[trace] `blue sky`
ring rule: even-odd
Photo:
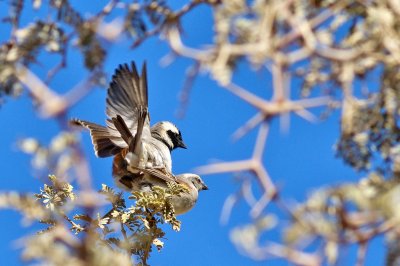
[[[148,67],[149,102],[152,121],[169,120],[174,122],[181,130],[188,149],[173,151],[173,169],[175,173],[191,172],[195,168],[217,160],[226,161],[250,158],[256,137],[256,130],[234,143],[230,135],[257,111],[219,86],[206,75],[200,76],[194,83],[185,119],[178,119],[175,114],[179,106],[178,95],[183,86],[186,68],[192,63],[185,59],[178,59],[166,68],[160,65],[161,58],[168,54],[168,46],[154,37],[135,50],[129,49],[130,42],[124,40],[110,48],[105,67],[109,79],[118,64],[134,60],[140,65],[146,59]],[[336,158],[333,146],[339,134],[339,113],[334,113],[325,121],[313,124],[291,115],[290,131],[286,134],[280,131],[278,120],[272,121],[270,135],[267,142],[264,159],[265,165],[271,177],[281,190],[283,197],[289,201],[302,201],[314,189],[322,186],[354,181],[360,176]],[[201,193],[198,203],[192,211],[179,217],[182,222],[182,229],[180,233],[173,232],[165,225],[167,232],[164,249],[159,253],[153,252],[150,261],[151,265],[225,265],[265,265],[265,262],[254,261],[238,253],[229,239],[229,232],[234,227],[251,221],[248,207],[242,202],[233,209],[232,216],[227,225],[221,225],[219,221],[224,199],[240,187],[231,174],[216,175],[207,175],[203,177],[210,189]],[[25,192],[38,192],[42,184],[30,166],[30,157],[18,151],[16,141],[23,137],[35,137],[46,143],[60,130],[56,121],[38,118],[29,96],[25,92],[19,99],[6,98],[6,102],[0,109],[1,133],[0,166],[2,170],[0,181],[0,191],[15,190]],[[21,265],[16,241],[28,233],[35,231],[36,227],[23,227],[19,214],[3,210],[0,214],[3,232],[0,244],[0,265]],[[196,45],[209,42],[212,19],[207,8],[200,8],[184,20],[185,38],[189,44]],[[100,123],[104,123],[105,90],[97,88],[68,113],[69,118],[77,117]],[[240,66],[234,77],[235,82],[263,98],[271,95],[272,85],[269,74],[265,70],[257,73],[251,72],[246,64]],[[103,182],[113,187],[111,175],[111,159],[99,159],[94,156],[88,132],[82,132],[84,151],[89,160],[94,183],[98,190]],[[69,67],[52,81],[51,87],[59,92],[67,91],[84,78],[86,73],[79,60],[74,60],[78,53],[73,51],[69,55]],[[371,248],[366,265],[378,265],[383,263],[382,241],[375,241]],[[36,66],[32,69],[40,75],[57,61],[41,54],[42,66]],[[350,247],[343,253],[347,256],[340,260],[340,265],[352,265],[355,261],[354,248]],[[92,14],[106,1],[99,1],[81,8]],[[280,236],[277,230],[266,234],[265,239],[279,241]],[[0,23],[1,40],[8,35],[8,28]],[[267,265],[288,265],[280,260],[270,260]],[[26,20],[39,15],[29,11],[23,14]],[[298,89],[293,89],[292,95],[298,96]],[[5,10],[3,0],[0,4],[0,10]]]

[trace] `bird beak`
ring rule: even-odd
[[[202,190],[209,190],[209,188],[204,184],[203,183]]]
[[[179,141],[177,146],[183,148],[183,149],[187,149],[187,147],[184,142],[180,140],[181,141]]]

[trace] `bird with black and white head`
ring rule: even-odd
[[[72,120],[72,123],[89,129],[95,153],[99,157],[103,157],[114,156],[113,165],[113,176],[117,184],[121,187],[127,190],[131,190],[130,183],[137,173],[134,171],[128,171],[128,166],[151,169],[153,168],[160,169],[167,174],[172,174],[172,166],[171,151],[177,148],[186,148],[181,132],[173,123],[166,121],[158,122],[150,128],[150,117],[148,111],[148,98],[147,75],[146,64],[144,64],[140,76],[137,70],[135,63],[133,61],[129,67],[127,64],[120,65],[113,76],[107,92],[106,105],[106,116],[107,114],[106,126],[102,126],[91,122],[77,119]]]

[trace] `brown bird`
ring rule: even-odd
[[[125,156],[125,161],[127,161],[126,169],[130,173],[119,180],[123,185],[131,190],[135,191],[150,192],[155,185],[164,188],[168,188],[168,183],[174,182],[183,186],[187,190],[177,195],[171,196],[170,200],[177,215],[185,213],[193,208],[197,201],[198,197],[198,192],[201,190],[209,190],[199,175],[188,173],[182,174],[175,176],[171,173],[167,172],[162,168],[142,168],[131,164]],[[137,139],[140,135],[139,131],[133,136],[126,125],[123,119],[118,116],[113,121],[115,126],[120,133],[122,138],[127,142],[129,153],[137,149]],[[139,129],[142,122],[139,116],[138,125]],[[118,165],[117,169],[121,169]]]
[[[173,177],[170,176],[157,169],[142,169],[142,175],[138,178],[132,179],[131,185],[137,189],[143,192],[148,192],[155,186],[167,188],[167,182],[175,182],[183,186],[187,190],[177,195],[171,196],[170,201],[174,208],[176,216],[187,212],[193,208],[196,203],[198,199],[199,191],[204,190],[208,190],[208,188],[201,178],[201,177],[195,174],[191,173],[186,173],[177,175]]]
[[[172,166],[171,151],[178,147],[186,148],[180,131],[175,125],[167,121],[158,122],[150,128],[150,117],[148,111],[148,96],[146,64],[143,65],[141,75],[139,75],[135,64],[133,61],[130,67],[126,64],[119,66],[112,78],[108,91],[106,101],[106,116],[107,114],[106,126],[102,126],[94,123],[77,119],[71,120],[72,124],[84,127],[90,130],[91,137],[95,152],[98,157],[103,157],[114,156],[112,173],[117,185],[124,189],[129,190],[135,189],[132,180],[143,175],[143,172],[136,169],[156,169],[168,176],[173,176],[172,171]]]

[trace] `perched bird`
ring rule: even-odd
[[[190,173],[181,174],[176,176],[176,182],[182,185],[187,188],[188,192],[184,192],[177,196],[172,196],[171,201],[172,205],[174,206],[175,214],[179,215],[187,212],[192,209],[197,201],[198,197],[198,192],[202,190],[208,190],[208,188],[203,181],[198,175]]]
[[[114,156],[113,165],[113,176],[117,184],[122,188],[128,190],[132,190],[132,179],[143,174],[139,170],[135,170],[134,167],[141,169],[157,169],[167,175],[172,175],[172,166],[171,151],[178,147],[186,148],[180,130],[173,124],[167,121],[159,122],[150,127],[150,117],[148,111],[148,96],[146,64],[143,65],[141,75],[139,75],[135,64],[133,61],[130,67],[126,64],[119,66],[112,78],[108,91],[106,101],[106,116],[107,114],[106,126],[98,125],[94,123],[77,119],[71,120],[72,124],[82,126],[90,130],[91,137],[95,152],[98,157],[103,157]],[[131,166],[130,171],[127,166]]]
[[[138,191],[146,192],[150,192],[154,186],[158,186],[163,188],[167,188],[167,182],[175,182],[182,185],[186,190],[178,195],[171,196],[170,201],[174,208],[176,216],[187,212],[193,208],[196,203],[198,199],[199,191],[204,190],[208,190],[208,188],[201,178],[201,177],[195,174],[191,173],[186,173],[175,176],[173,176],[164,173],[158,169],[141,169],[142,175],[132,179],[131,180],[132,189]]]

